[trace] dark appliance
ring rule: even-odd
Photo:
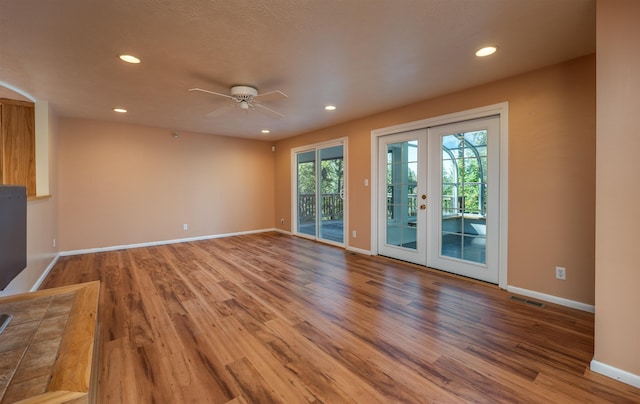
[[[26,267],[26,254],[27,240],[26,236],[27,216],[27,208],[26,187],[22,186],[18,186],[0,185],[0,290],[4,290],[9,283]]]

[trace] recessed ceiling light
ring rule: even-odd
[[[336,109],[336,106],[332,105],[327,105],[326,107],[325,105],[325,110],[332,111]]]
[[[128,63],[134,64],[138,64],[141,62],[140,59],[134,56],[130,55],[119,55],[120,59]]]
[[[261,129],[261,133],[265,134],[269,134],[270,132],[271,131],[267,129],[263,129],[262,131]]]
[[[126,109],[122,108],[113,108],[114,113],[115,112],[122,113],[126,113],[127,111]]]
[[[497,48],[492,46],[487,46],[489,47],[484,47],[476,51],[475,55],[479,57],[483,57],[491,55],[496,52]]]

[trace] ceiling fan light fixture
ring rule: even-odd
[[[493,46],[489,46],[478,49],[474,54],[478,57],[484,57],[489,56],[493,54],[497,51],[497,48]]]
[[[241,100],[239,104],[240,108],[244,110],[248,110],[249,108],[249,103],[245,100]]]
[[[235,85],[237,86],[232,86],[230,90],[231,96],[234,96],[246,98],[254,97],[258,95],[258,92],[256,88],[249,86],[239,85]]]

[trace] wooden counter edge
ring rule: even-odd
[[[63,337],[48,386],[47,391],[66,391],[89,392],[96,327],[99,289],[99,282],[95,282],[77,290]]]
[[[68,292],[76,291],[93,285],[99,289],[100,281],[91,281],[93,282],[88,282],[55,288],[39,290],[38,291],[19,294],[11,295],[0,297],[0,303],[6,303],[22,301],[40,297],[57,295]]]
[[[70,292],[75,292],[74,300],[49,383],[45,393],[19,401],[19,403],[88,403],[91,377],[91,370],[96,368],[92,363],[94,358],[94,345],[97,329],[97,316],[100,281],[85,283],[15,295],[0,297],[0,303],[17,302],[47,296],[53,296]]]

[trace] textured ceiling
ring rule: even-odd
[[[287,137],[495,80],[595,52],[595,0],[225,0],[0,0],[0,83],[39,100],[48,101],[58,115],[135,123],[189,131],[272,140]],[[226,94],[232,84],[254,85],[261,92],[280,90],[290,98],[264,104],[286,115],[278,119],[256,111],[231,110],[216,117],[206,116],[227,102],[209,94],[186,91],[194,86]],[[499,47],[497,54],[480,60],[473,55],[476,49],[489,43]],[[117,56],[124,53],[136,55],[143,61],[138,65],[125,64]],[[118,115],[111,110],[118,105],[130,110],[126,115]],[[337,105],[337,110],[329,113],[322,108],[327,104]],[[264,127],[272,131],[268,136],[259,133]],[[12,94],[6,90],[0,90],[0,96]]]

